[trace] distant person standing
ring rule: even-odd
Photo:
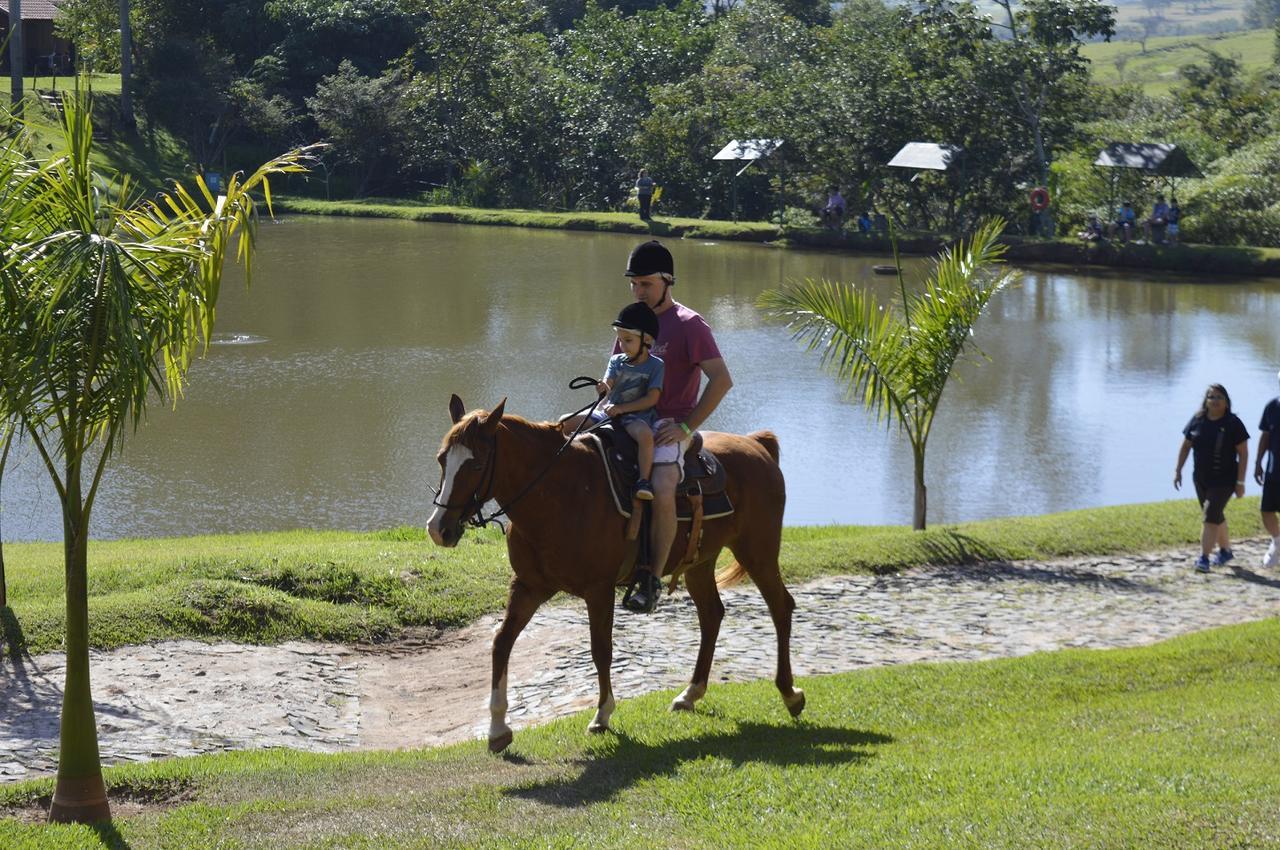
[[[1171,244],[1175,244],[1179,242],[1181,209],[1175,197],[1171,197],[1171,202],[1167,213],[1166,238]]]
[[[1194,566],[1198,572],[1209,572],[1211,564],[1209,557],[1215,543],[1219,546],[1215,563],[1221,567],[1233,559],[1225,516],[1223,511],[1233,493],[1239,498],[1244,495],[1248,456],[1248,432],[1242,421],[1231,412],[1230,396],[1221,384],[1211,384],[1207,389],[1201,406],[1183,430],[1184,440],[1179,451],[1174,480],[1175,489],[1181,489],[1183,467],[1189,453],[1193,451],[1193,481],[1203,520],[1201,540],[1202,551]]]
[[[1265,406],[1259,425],[1259,441],[1254,473],[1255,481],[1263,487],[1260,508],[1262,522],[1271,539],[1268,549],[1262,559],[1261,565],[1265,568],[1274,568],[1280,561],[1280,520],[1276,517],[1280,508],[1280,460],[1276,457],[1280,449],[1280,397],[1275,397]]]
[[[639,207],[639,215],[642,220],[648,221],[651,217],[650,210],[652,198],[654,191],[654,181],[648,175],[646,169],[640,169],[635,185]]]

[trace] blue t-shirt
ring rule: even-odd
[[[604,379],[614,381],[608,400],[611,404],[624,404],[636,401],[644,397],[653,389],[662,390],[664,375],[664,365],[662,360],[651,354],[643,363],[629,363],[625,354],[620,353],[610,356]],[[650,409],[623,415],[624,422],[634,417],[651,424],[655,421],[655,407]]]

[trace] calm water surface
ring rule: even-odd
[[[458,392],[469,407],[490,406],[507,395],[509,411],[540,420],[577,407],[587,399],[565,388],[571,376],[600,374],[611,343],[609,322],[630,298],[622,270],[635,237],[389,221],[296,218],[262,228],[253,290],[227,281],[218,314],[219,343],[193,367],[187,394],[175,411],[160,404],[112,463],[94,511],[97,537],[172,535],[307,527],[365,529],[425,522],[450,392]],[[1280,366],[1278,280],[1178,281],[1128,274],[1096,276],[1035,270],[997,299],[977,329],[977,341],[991,360],[961,367],[947,390],[928,450],[931,523],[1173,498],[1171,478],[1181,429],[1208,381],[1224,382],[1252,433]],[[788,490],[788,524],[910,522],[912,461],[904,438],[869,419],[781,328],[764,324],[753,305],[759,292],[799,278],[820,277],[862,282],[890,296],[894,280],[870,274],[878,258],[778,250],[765,246],[676,241],[677,299],[708,316],[736,383],[708,427],[741,432],[771,427],[780,437]],[[2,486],[3,539],[61,539],[56,500],[29,447],[20,447]]]

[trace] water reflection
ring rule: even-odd
[[[158,405],[112,466],[95,510],[94,534],[111,537],[307,527],[369,528],[424,521],[437,470],[433,454],[448,423],[447,398],[456,390],[470,406],[491,405],[506,395],[510,411],[547,419],[586,400],[565,388],[569,377],[600,372],[610,339],[609,322],[629,296],[621,272],[634,237],[366,220],[296,219],[263,228],[253,290],[227,282],[218,316],[219,342],[192,370],[189,390],[176,412]],[[1174,497],[1170,482],[1180,429],[1209,381],[1224,382],[1250,428],[1277,385],[1277,281],[1177,282],[1119,273],[1096,276],[1037,270],[996,300],[977,328],[977,342],[991,360],[962,366],[944,398],[929,450],[930,520],[940,522]],[[870,272],[885,259],[689,241],[673,243],[678,273],[676,296],[709,317],[737,383],[712,425],[737,432],[769,427],[779,434],[788,486],[788,523],[904,523],[910,520],[911,458],[904,438],[870,419],[781,327],[763,325],[753,303],[761,291],[789,280],[816,277],[860,281],[890,298],[897,282]],[[57,539],[61,529],[55,502],[31,451],[21,448],[2,486],[4,539]]]

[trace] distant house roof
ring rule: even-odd
[[[712,159],[716,160],[756,160],[764,158],[782,146],[784,139],[745,139],[743,140],[732,140],[719,151]]]
[[[1152,176],[1171,177],[1204,177],[1199,169],[1184,151],[1174,144],[1120,142],[1110,144],[1101,151],[1093,165],[1101,167],[1122,168],[1141,170]]]
[[[21,15],[24,20],[54,20],[57,12],[57,6],[54,0],[21,0]],[[9,0],[0,0],[0,13],[7,18],[9,13]]]
[[[957,159],[963,150],[955,145],[920,142],[910,142],[903,146],[887,164],[888,166],[920,170],[921,169],[945,171],[953,161]]]

